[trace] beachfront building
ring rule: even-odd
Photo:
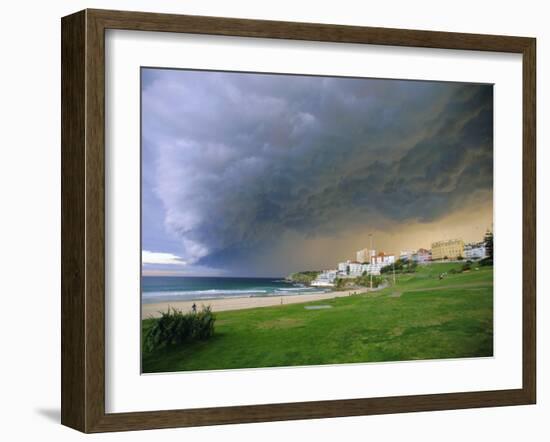
[[[370,258],[369,251],[366,247],[365,249],[362,249],[356,252],[356,261],[360,263],[365,263],[369,262],[369,256]]]
[[[381,274],[381,270],[383,266],[379,264],[370,263],[365,265],[365,270],[363,271],[366,271],[367,275],[379,275]]]
[[[413,261],[418,263],[420,264],[430,262],[432,259],[432,253],[429,249],[420,248],[413,254],[412,259]]]
[[[372,258],[372,263],[375,264],[389,265],[394,263],[395,261],[395,256],[393,255],[388,255],[383,252],[381,252]]]
[[[364,258],[368,257],[368,262],[359,260],[353,261],[349,260],[338,263],[336,272],[334,277],[345,278],[355,278],[365,274],[379,275],[382,268],[395,263],[395,256],[381,252],[377,254],[375,250],[364,249],[357,252],[357,256],[364,259]],[[331,271],[326,271],[322,273],[331,272]]]
[[[350,262],[349,260],[347,261],[338,263],[338,273],[341,275],[347,275],[349,272],[349,266]]]
[[[318,275],[316,279],[312,281],[311,285],[319,287],[329,287],[334,286],[334,281],[338,274],[338,270],[325,270]]]
[[[371,263],[373,259],[376,255],[376,251],[375,249],[371,249],[369,252],[369,258],[368,262]]]
[[[395,255],[388,255],[383,252],[381,252],[372,257],[369,265],[367,270],[367,274],[379,275],[382,268],[395,263]]]
[[[432,253],[432,259],[433,261],[448,259],[453,260],[459,257],[464,257],[464,243],[462,239],[452,239],[450,240],[445,240],[432,243],[431,251]]]
[[[412,260],[413,256],[416,252],[417,251],[411,250],[401,250],[400,253],[399,259],[402,261],[408,261]]]
[[[362,275],[365,270],[366,264],[358,263],[360,262],[347,260],[348,261],[338,263],[337,277],[344,278],[354,278]]]
[[[484,258],[487,256],[486,247],[484,241],[479,243],[472,243],[464,245],[464,257],[468,260],[479,260]]]
[[[363,271],[363,266],[365,266],[361,263],[356,261],[352,261],[349,265],[349,276],[353,277],[357,277],[362,275]]]

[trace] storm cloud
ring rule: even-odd
[[[180,244],[176,254],[185,262],[205,267],[232,268],[252,266],[259,255],[266,256],[284,238],[309,241],[360,229],[378,229],[402,223],[431,223],[463,208],[492,198],[493,166],[493,89],[491,85],[433,82],[151,69],[142,69],[143,221],[144,247],[160,252],[158,238],[166,236]]]

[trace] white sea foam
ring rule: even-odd
[[[161,291],[143,292],[143,297],[170,297],[174,296],[185,297],[200,296],[201,298],[210,297],[214,297],[213,295],[221,295],[222,298],[225,295],[236,295],[259,294],[264,294],[269,292],[263,289],[224,289],[209,289],[207,290],[183,291]],[[214,296],[219,298],[220,296]]]
[[[146,303],[157,302],[164,300],[197,300],[218,299],[244,297],[299,296],[301,294],[307,294],[324,292],[327,290],[319,290],[319,288],[303,287],[291,287],[287,288],[273,287],[272,289],[268,288],[261,288],[256,289],[252,288],[244,289],[217,289],[197,290],[151,291],[150,292],[144,291],[142,294],[142,301]]]
[[[277,287],[276,292],[284,292],[303,291],[301,292],[310,291],[318,291],[318,289],[316,288],[302,287],[299,287],[295,288],[278,288]]]

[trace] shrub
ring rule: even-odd
[[[471,262],[466,262],[462,267],[462,271],[467,271],[471,270]]]
[[[371,280],[371,276],[369,275],[363,275],[363,276],[355,278],[354,283],[360,286],[369,287],[370,287]],[[381,284],[383,280],[380,276],[373,275],[372,278],[372,288],[376,288]]]
[[[163,312],[160,318],[156,319],[154,323],[147,332],[144,341],[144,346],[147,351],[150,351],[174,345],[178,345],[196,340],[204,340],[210,338],[214,332],[214,328],[215,316],[212,312],[210,306],[205,306],[200,312],[194,313],[185,313],[176,309],[170,309],[166,312]]]
[[[345,289],[346,285],[346,280],[343,278],[336,278],[334,281],[335,286],[335,290],[341,290]]]
[[[396,272],[396,274],[403,273],[415,273],[418,265],[417,261],[411,260],[406,260],[398,259],[395,263],[384,266],[379,272],[383,274]]]
[[[493,264],[493,259],[489,257],[488,257],[479,261],[479,264],[482,266],[492,266]]]

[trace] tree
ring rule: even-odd
[[[336,278],[334,282],[336,290],[345,288],[346,284],[346,280],[342,278]]]
[[[398,259],[392,264],[387,265],[381,268],[380,272],[383,274],[388,273],[395,271],[395,273],[408,273],[415,272],[418,265],[416,261],[409,261]]]
[[[492,262],[493,258],[493,233],[490,231],[488,229],[485,235],[484,240],[487,258],[488,257]]]

